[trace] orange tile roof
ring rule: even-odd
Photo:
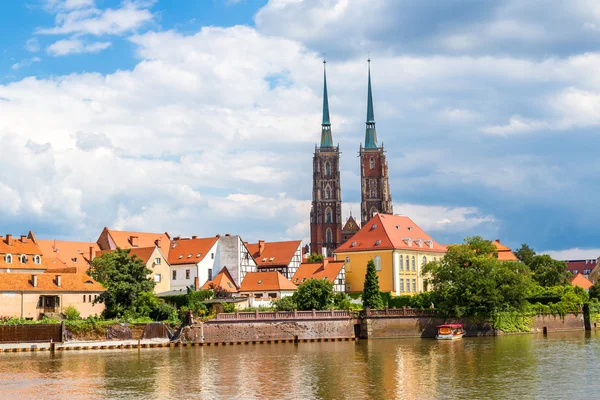
[[[105,228],[107,229],[110,236],[117,247],[124,249],[128,249],[133,247],[131,241],[131,237],[137,237],[138,244],[135,246],[141,248],[146,247],[153,247],[156,245],[155,241],[160,239],[162,246],[166,246],[170,241],[170,236],[166,233],[155,233],[141,232],[123,231],[113,230]]]
[[[268,242],[264,242],[264,248],[261,254],[259,251],[259,245],[261,242],[253,244],[246,244],[246,246],[259,267],[280,266],[286,266],[290,264],[295,253],[301,245],[301,241],[299,239],[294,241]]]
[[[325,266],[323,262],[311,263],[302,263],[290,281],[297,285],[302,283],[306,280],[311,278],[320,279],[326,279],[333,283],[344,266],[345,262],[343,261],[326,261]]]
[[[296,286],[288,280],[280,273],[276,271],[271,271],[269,272],[251,272],[247,273],[240,287],[240,292],[266,291],[297,290]]]
[[[213,281],[207,281],[202,287],[203,290],[205,290],[219,287],[228,292],[233,293],[237,293],[239,289],[229,272],[226,266],[214,277]]]
[[[134,248],[128,249],[130,256],[134,256],[138,258],[146,265],[150,259],[156,248],[154,247],[144,247],[142,248]],[[98,257],[104,254],[111,252],[115,250],[100,250],[95,253],[96,257]]]
[[[360,228],[358,224],[355,219],[351,216],[350,216],[346,222],[342,229],[342,232],[357,232]]]
[[[409,217],[398,215],[377,214],[367,223],[349,240],[336,249],[334,253],[362,251],[387,250],[397,249],[445,253],[446,247],[438,243],[413,222]]]
[[[11,245],[8,244],[8,240],[7,236],[0,236],[0,254],[6,254],[19,255],[23,254],[28,255],[42,255],[43,253],[33,240],[25,236],[23,237],[12,237],[11,241]]]
[[[55,292],[68,291],[91,292],[101,292],[105,290],[100,284],[87,275],[82,273],[68,274],[59,274],[61,277],[61,287],[57,286],[54,274],[37,274],[38,287],[33,287],[31,280],[32,278],[30,274],[20,273],[0,273],[0,291],[6,292],[9,291],[48,291]]]
[[[570,283],[574,286],[578,286],[584,289],[585,290],[587,290],[593,286],[595,285],[588,279],[580,273],[579,273],[574,276],[569,278]]]
[[[45,258],[55,258],[59,260],[67,266],[72,267],[76,267],[78,271],[85,272],[89,267],[90,258],[92,258],[100,249],[97,243],[91,242],[61,241],[63,240],[37,240],[37,243]]]
[[[498,260],[505,261],[518,261],[518,259],[514,254],[510,248],[500,243],[499,239],[495,239],[492,243],[496,248],[498,252]]]
[[[206,255],[207,255],[218,240],[219,236],[206,238],[185,238],[175,239],[170,242],[168,261],[170,265],[186,264],[197,263],[203,260]]]

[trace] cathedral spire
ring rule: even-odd
[[[369,58],[368,63],[368,89],[367,112],[366,128],[365,141],[365,149],[374,148],[378,148],[377,142],[377,138],[375,126],[374,112],[372,94],[371,81],[370,64],[371,60]]]
[[[324,59],[323,63],[324,67],[324,78],[323,101],[323,106],[322,129],[321,142],[320,147],[333,147],[333,141],[332,139],[331,128],[329,110],[327,89],[326,72],[326,62]]]

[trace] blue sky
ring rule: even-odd
[[[372,57],[373,86],[378,136],[387,149],[395,213],[407,214],[441,243],[460,242],[464,236],[478,234],[517,247],[524,242],[562,258],[595,258],[600,255],[599,164],[596,160],[600,125],[600,4],[587,0],[544,2],[537,0],[450,0],[442,3],[411,0],[263,0],[154,1],[150,0],[33,0],[0,3],[0,130],[0,170],[0,226],[17,235],[32,229],[39,237],[95,240],[104,226],[120,229],[162,231],[186,235],[241,234],[245,240],[307,238],[310,205],[312,152],[320,134],[322,58],[326,56],[333,137],[340,144],[344,214],[359,213],[360,192],[357,150],[364,137],[366,98],[366,57]]]

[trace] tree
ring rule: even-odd
[[[93,260],[87,273],[106,288],[106,291],[99,296],[97,302],[105,304],[105,316],[109,318],[122,316],[126,311],[135,312],[134,304],[139,296],[144,293],[153,292],[155,282],[147,276],[153,272],[138,258],[129,254],[129,250],[118,249],[114,251],[105,253]]]
[[[530,265],[533,260],[534,256],[536,256],[536,252],[526,244],[522,244],[520,248],[516,251],[514,253],[517,258],[526,265]]]
[[[533,273],[533,279],[538,282],[541,286],[546,287],[561,285],[567,283],[570,275],[565,262],[552,259],[549,255],[535,255],[529,265],[529,267]]]
[[[379,309],[383,308],[383,303],[380,292],[377,273],[375,265],[372,259],[368,261],[365,278],[363,292],[362,296],[364,308]]]
[[[600,286],[598,282],[596,284],[589,289],[589,295],[590,299],[600,299]]]
[[[460,317],[465,315],[486,317],[491,316],[500,311],[523,310],[527,304],[527,297],[533,285],[528,268],[519,262],[500,261],[491,255],[496,251],[492,243],[477,237],[466,238],[464,245],[450,245],[446,254],[439,263],[429,263],[424,267],[423,274],[432,274],[429,282],[433,284],[435,305],[443,314]]]
[[[329,309],[333,304],[333,283],[325,279],[319,279],[311,278],[300,285],[293,296],[293,300],[299,310],[313,310],[311,309],[322,310]]]
[[[306,262],[310,263],[317,262],[322,262],[324,258],[324,256],[320,254],[314,253],[313,253],[307,258]]]
[[[272,302],[273,306],[275,307],[277,311],[291,311],[298,308],[294,300],[293,296],[286,296]]]

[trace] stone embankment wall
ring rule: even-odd
[[[584,315],[581,313],[577,314],[571,313],[563,317],[550,315],[542,315],[534,317],[533,321],[532,332],[544,332],[544,328],[548,332],[568,331],[577,330],[585,330],[585,326]]]
[[[262,321],[244,321],[240,322],[224,321],[211,321],[204,323],[197,323],[184,328],[181,335],[183,341],[191,343],[232,343],[245,342],[311,340],[351,340],[355,338],[354,324],[356,320],[351,318],[343,319],[314,320]]]

